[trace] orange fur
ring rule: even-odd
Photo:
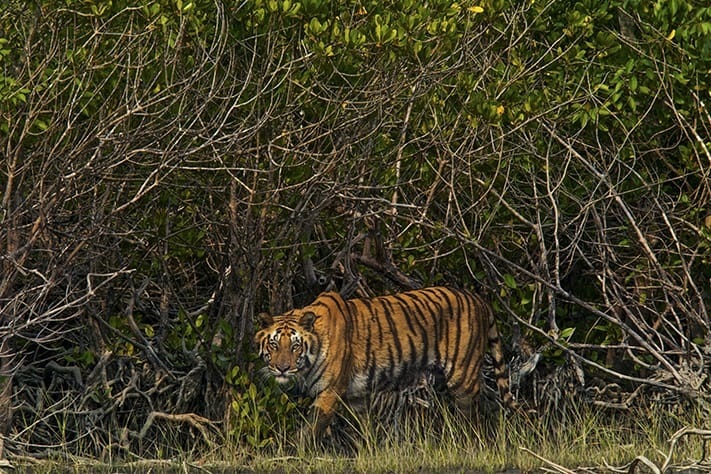
[[[340,400],[357,401],[377,391],[406,387],[428,368],[437,367],[443,371],[447,386],[461,409],[470,410],[480,391],[482,362],[488,346],[494,360],[494,370],[503,402],[511,408],[516,405],[509,390],[502,348],[491,307],[482,298],[467,291],[440,287],[433,287],[380,297],[345,300],[336,292],[322,293],[311,305],[274,317],[263,315],[262,328],[254,337],[271,374],[283,385],[298,379],[304,392],[314,398],[315,421],[314,432],[319,438],[328,427]]]

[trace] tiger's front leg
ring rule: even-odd
[[[329,428],[334,417],[337,406],[341,398],[335,389],[327,389],[317,395],[312,406],[313,411],[312,415],[311,432],[311,440],[317,444],[321,443],[329,436],[330,432]]]

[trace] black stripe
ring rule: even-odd
[[[432,294],[428,292],[423,292],[417,300],[425,309],[425,310],[430,317],[428,323],[432,324],[439,318],[443,315],[442,307],[440,301],[441,299],[437,293]]]
[[[392,315],[391,307],[392,309],[392,300],[399,300],[404,303],[404,302],[396,296],[392,297],[382,298],[382,303],[385,311]],[[401,314],[407,326],[409,332],[414,335],[418,335],[407,312]],[[419,321],[417,321],[417,322],[419,326]]]
[[[459,347],[464,324],[469,330],[469,341],[466,352],[461,358],[462,366],[469,370],[462,370],[462,376],[455,385],[450,388],[454,391],[464,388],[464,392],[471,396],[475,396],[474,389],[474,384],[480,379],[481,365],[484,358],[480,357],[473,359],[476,354],[476,349],[479,342],[478,338],[483,336],[480,332],[484,329],[479,323],[479,319],[476,313],[476,301],[470,293],[462,291],[453,291],[459,305],[458,314],[457,348]]]
[[[456,372],[456,367],[459,360],[460,332],[461,334],[460,317],[453,318],[457,313],[461,311],[459,299],[459,295],[455,293],[451,293],[446,296],[454,296],[456,305],[452,305],[450,299],[450,315],[447,319],[449,332],[446,334],[447,340],[447,348],[453,347],[454,351],[448,360],[452,362],[452,373]],[[454,336],[455,340],[453,344],[450,339],[452,336],[451,323],[454,323],[455,330],[454,331]]]
[[[311,376],[304,377],[305,381],[311,379],[312,383],[307,388],[309,391],[317,383],[322,379],[324,373],[328,367],[326,363],[325,359],[321,359],[316,365],[315,363],[307,373]]]
[[[480,339],[488,337],[488,329],[486,335],[480,333],[486,328],[479,324],[480,319],[477,314],[478,309],[479,309],[475,299],[468,293],[462,293],[461,293],[465,302],[465,309],[463,314],[466,314],[466,318],[462,317],[460,319],[465,320],[462,324],[466,324],[469,334],[469,342],[468,349],[463,359],[467,365],[471,365],[473,357],[476,355],[476,350],[480,340],[485,341],[486,339]]]
[[[381,319],[378,314],[371,311],[371,317],[372,321],[376,324],[378,329],[379,345],[382,347],[384,343],[383,332],[383,328],[381,323]],[[381,302],[379,302],[383,312],[382,312],[386,320],[392,319],[392,313],[389,308],[385,307]]]
[[[463,360],[468,368],[473,366],[474,372],[470,370],[466,375],[473,374],[474,380],[478,379],[479,375],[481,361],[481,357],[476,358],[478,345],[485,340],[480,338],[487,337],[480,333],[485,329],[479,323],[480,319],[477,314],[478,309],[474,298],[468,293],[461,292],[464,303],[464,308],[461,319],[462,323],[463,331],[467,331],[469,338],[469,342],[466,353]]]
[[[372,311],[370,311],[366,314],[360,313],[358,318],[354,318],[358,324],[363,324],[367,332],[365,342],[365,363],[364,370],[367,372],[370,367],[370,373],[367,378],[366,385],[371,391],[373,389],[371,385],[375,367],[377,364],[377,360],[375,356],[375,350],[373,346],[373,330],[377,325],[379,341],[379,344],[382,345],[382,331],[378,318],[372,317]]]
[[[432,331],[428,330],[434,326],[436,326],[439,315],[425,302],[420,301],[418,296],[422,296],[427,301],[431,301],[423,292],[413,293],[412,296],[413,310],[421,314],[426,314],[430,315],[430,320],[428,321],[426,326],[418,320],[415,320],[422,331],[418,334],[423,346],[420,358],[420,367],[424,368],[431,362],[429,354],[430,350],[430,343],[433,341],[436,347],[436,340],[430,341],[433,336]],[[421,305],[424,309],[419,309]]]
[[[441,288],[436,292],[439,313],[434,325],[434,335],[435,361],[443,367],[448,353],[445,341],[445,356],[444,361],[440,350],[440,343],[446,338],[446,330],[448,327],[448,315],[451,314],[451,305],[449,300],[447,297],[445,289]]]
[[[365,340],[365,368],[366,368],[373,363],[373,358],[372,337],[371,324],[365,324],[365,329],[366,327],[367,332]]]
[[[465,388],[465,392],[475,395],[472,382],[476,382],[480,378],[481,368],[481,364],[483,359],[479,358],[474,365],[474,370],[470,372],[465,372],[465,376],[460,379],[456,384],[450,387],[450,390],[454,392],[463,387]],[[473,374],[473,378],[471,379],[468,378],[469,374]],[[470,386],[464,387],[465,383]]]
[[[340,313],[342,313],[347,322],[347,326],[352,324],[351,315],[349,301],[344,300],[339,294],[338,296],[331,294],[326,294],[321,296],[317,302],[319,305],[328,306],[326,303],[319,301],[322,298],[330,300],[334,303]]]
[[[394,295],[395,299],[403,308],[403,317],[407,320],[409,325],[413,319],[420,330],[419,332],[415,331],[413,326],[413,337],[421,340],[425,346],[424,349],[426,355],[428,351],[428,333],[425,314],[417,304],[416,298],[414,296],[412,292],[401,295]]]
[[[464,315],[469,315],[469,301],[464,294],[458,292],[457,296],[459,309],[457,316],[457,346],[463,345],[462,338],[466,338],[470,341],[465,347],[465,351],[464,355],[459,356],[459,360],[461,360],[463,365],[467,367],[470,365],[470,359],[472,344],[471,345],[472,338],[472,334],[464,334],[466,330],[471,329],[468,324],[465,327],[465,319]],[[466,322],[470,319],[467,317]]]
[[[401,374],[401,378],[405,373],[405,376],[409,376],[408,372],[409,372],[411,368],[417,367],[419,369],[423,369],[427,366],[426,353],[425,352],[425,357],[421,359],[421,361],[418,367],[417,362],[417,351],[414,343],[412,338],[408,338],[411,352],[410,353],[410,357],[409,366],[402,369]]]
[[[397,360],[402,360],[403,353],[401,344],[399,339],[397,336],[397,326],[393,318],[392,314],[384,313],[385,319],[387,320],[391,334],[390,335],[390,339],[395,348],[397,352]],[[390,362],[392,368],[392,359]],[[391,344],[388,344],[389,349]]]
[[[472,340],[471,345],[473,349],[480,346],[485,350],[490,327],[488,323],[484,318],[490,319],[488,315],[487,307],[483,305],[480,296],[465,292],[469,301],[469,318],[472,323],[477,323],[472,325],[472,329],[476,329],[476,339]],[[474,355],[478,356],[474,362],[474,369],[472,382],[479,381],[479,386],[481,383],[481,369],[484,353]],[[473,355],[469,355],[470,360]],[[473,388],[469,386],[469,391]]]
[[[453,312],[452,304],[448,294],[446,292],[440,296],[447,305],[447,308],[443,307],[442,313],[440,319],[441,325],[440,338],[437,343],[439,348],[440,343],[444,345],[444,355],[439,354],[439,360],[443,367],[444,371],[445,379],[449,379],[454,368],[452,364],[450,371],[446,370],[446,366],[448,361],[452,360],[450,356],[449,345],[450,316]]]
[[[429,327],[436,319],[438,315],[437,313],[436,304],[434,309],[427,303],[431,302],[430,298],[423,292],[418,292],[420,293],[412,294],[410,300],[413,308],[416,312],[416,315],[420,317],[417,321],[421,328]]]

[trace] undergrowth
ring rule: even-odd
[[[640,456],[660,467],[670,451],[670,441],[676,432],[688,427],[708,430],[711,425],[701,411],[693,407],[671,411],[652,406],[625,411],[613,411],[591,406],[542,415],[502,413],[472,424],[447,410],[430,410],[427,415],[384,426],[369,416],[348,416],[338,427],[350,441],[325,448],[314,448],[296,435],[292,426],[275,436],[265,447],[259,448],[232,439],[196,460],[186,453],[186,457],[167,460],[140,460],[125,464],[103,465],[84,459],[16,465],[16,472],[180,472],[199,470],[203,472],[346,472],[350,473],[421,472],[499,472],[513,470],[528,472],[542,469],[562,473],[583,468],[591,472],[610,471],[610,467],[624,467]],[[705,458],[703,436],[686,436],[673,446],[671,465],[681,467],[702,462]]]
[[[652,406],[624,411],[614,411],[592,406],[567,409],[564,414],[552,413],[541,415],[503,413],[474,424],[444,410],[434,416],[424,417],[415,422],[406,422],[390,430],[368,417],[351,418],[351,431],[359,434],[349,448],[313,449],[287,435],[268,449],[254,452],[247,466],[257,471],[302,472],[449,472],[466,471],[499,472],[512,469],[526,472],[544,468],[559,472],[561,468],[603,470],[627,465],[636,458],[643,457],[658,466],[662,465],[670,449],[670,441],[676,432],[686,427],[709,429],[711,425],[701,411],[693,407],[672,411]],[[701,436],[687,436],[673,447],[672,465],[690,465],[704,459],[704,444]],[[244,463],[244,450],[238,446],[226,446],[224,462]]]

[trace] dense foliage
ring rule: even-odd
[[[536,392],[536,404],[557,403],[563,394],[541,399],[539,391],[566,366],[574,376],[568,392],[622,407],[639,400],[639,391],[705,403],[708,390],[711,271],[711,118],[708,108],[711,61],[711,9],[694,0],[471,1],[173,0],[11,0],[0,13],[1,255],[0,306],[0,435],[11,452],[46,456],[59,449],[104,456],[135,454],[162,455],[192,447],[195,434],[207,444],[227,434],[259,447],[295,408],[253,382],[250,343],[253,314],[304,304],[328,286],[349,295],[370,295],[437,283],[468,286],[490,295],[516,360],[539,362],[534,375],[518,382],[522,399]]]

